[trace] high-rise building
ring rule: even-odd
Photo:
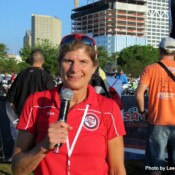
[[[32,39],[31,31],[29,30],[27,30],[23,39],[23,47],[27,47],[27,46],[31,47],[31,43]]]
[[[58,45],[60,43],[62,34],[62,24],[60,20],[56,17],[47,16],[43,15],[37,15],[33,14],[32,17],[32,46],[35,47],[35,45],[45,39],[47,39],[55,45]]]
[[[148,10],[147,17],[146,31],[147,31],[146,35],[148,43],[148,44],[152,45],[156,47],[158,46],[158,44],[162,38],[168,36],[169,34],[169,0],[147,0],[147,6]]]
[[[107,49],[109,53],[113,53],[119,51],[124,48],[135,44],[139,45],[143,45],[150,44],[156,47],[160,41],[161,38],[168,35],[168,0],[150,0],[87,0],[87,5],[83,6],[73,9],[71,17],[72,21],[72,33],[84,33],[88,34],[94,37],[97,42],[97,45],[103,45]],[[154,21],[159,18],[158,22]],[[160,24],[162,18],[162,24]],[[155,16],[155,11],[157,16]],[[159,24],[159,31],[158,29]]]

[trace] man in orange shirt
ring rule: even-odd
[[[136,98],[139,112],[140,112],[142,116],[147,116],[148,121],[149,125],[148,132],[148,137],[145,156],[145,170],[150,170],[150,175],[161,175],[162,171],[168,171],[175,175],[175,170],[173,169],[175,166],[175,83],[172,79],[167,73],[157,62],[153,64],[149,65],[143,70],[137,90],[136,94]],[[160,57],[160,61],[175,75],[175,63],[174,59],[175,53],[175,39],[168,37],[162,39],[159,46]],[[148,104],[148,113],[144,108],[144,95],[146,90],[148,90],[149,101]],[[166,148],[168,152],[168,161],[167,163],[166,156]]]

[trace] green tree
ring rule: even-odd
[[[58,69],[57,58],[59,46],[57,44],[56,46],[54,45],[46,39],[44,40],[39,40],[37,45],[34,47],[41,49],[43,52],[45,57],[45,61],[44,66],[52,75],[58,75]],[[98,49],[98,57],[99,63],[101,68],[104,68],[105,64],[110,61],[112,60],[115,61],[112,57],[110,57],[107,51],[103,46],[99,46]],[[23,48],[19,51],[20,55],[21,56],[23,61],[27,62],[27,61],[30,56],[30,54],[34,48],[32,48],[28,46],[28,47]],[[23,63],[18,64],[23,66],[24,67],[28,65]]]
[[[0,59],[0,72],[4,73],[8,72],[6,73],[11,73],[13,71],[17,73],[18,73],[19,70],[15,60],[8,59],[10,60],[6,59]]]
[[[149,45],[145,46],[134,45],[124,49],[120,52],[119,53],[119,57],[117,58],[117,62],[119,66],[120,70],[121,68],[123,69],[125,73],[130,74],[134,77],[135,77],[139,76],[142,71],[144,68],[144,67],[157,61],[158,61],[159,56],[158,55],[158,49],[153,47]]]
[[[107,62],[112,61],[112,60],[115,61],[112,57],[110,57],[107,51],[104,46],[99,46],[98,49],[98,58],[100,67],[103,69]]]
[[[44,66],[46,69],[47,70],[53,75],[58,75],[58,64],[57,60],[58,52],[58,47],[59,47],[58,45],[54,45],[53,43],[46,39],[43,40],[36,45],[36,48],[40,48],[43,51],[45,59],[45,63]]]
[[[27,46],[25,47],[21,49],[20,49],[19,53],[23,61],[28,62],[28,60],[30,57],[30,55],[32,51],[33,50],[31,46]]]
[[[119,52],[116,52],[111,54],[111,59],[115,60],[116,62],[119,56]]]
[[[27,68],[28,66],[29,68],[29,63],[28,63],[24,61],[21,62],[17,64],[16,65],[16,71],[14,72],[18,73]]]
[[[41,40],[39,40],[35,47],[36,48],[33,48],[29,46],[26,47],[21,49],[20,52],[19,51],[21,58],[22,56],[23,61],[27,62],[28,58],[30,58],[30,55],[33,49],[38,48],[42,50],[44,54],[45,60],[44,66],[46,70],[47,70],[53,75],[58,75],[58,68],[57,59],[58,49],[58,45],[56,45],[56,46],[52,44],[49,40],[45,39]],[[23,67],[24,65],[24,67],[27,65],[22,64]]]
[[[6,45],[2,43],[0,43],[0,58],[2,58],[7,55],[7,53],[8,49]]]

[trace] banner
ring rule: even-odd
[[[125,159],[142,159],[144,158],[146,142],[147,134],[147,129],[148,125],[147,121],[143,118],[142,117],[138,111],[138,108],[137,108],[135,96],[122,96],[122,102],[124,103],[124,107],[123,118],[125,126],[126,132],[126,136],[124,136],[125,152]],[[145,96],[145,109],[147,109],[148,98],[149,97]]]

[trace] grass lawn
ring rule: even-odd
[[[11,164],[9,163],[0,163],[0,175],[12,175],[11,168]],[[29,174],[29,175],[33,175],[31,174],[33,173]]]
[[[0,163],[0,175],[11,175],[12,173],[11,174],[10,164],[4,164]]]

